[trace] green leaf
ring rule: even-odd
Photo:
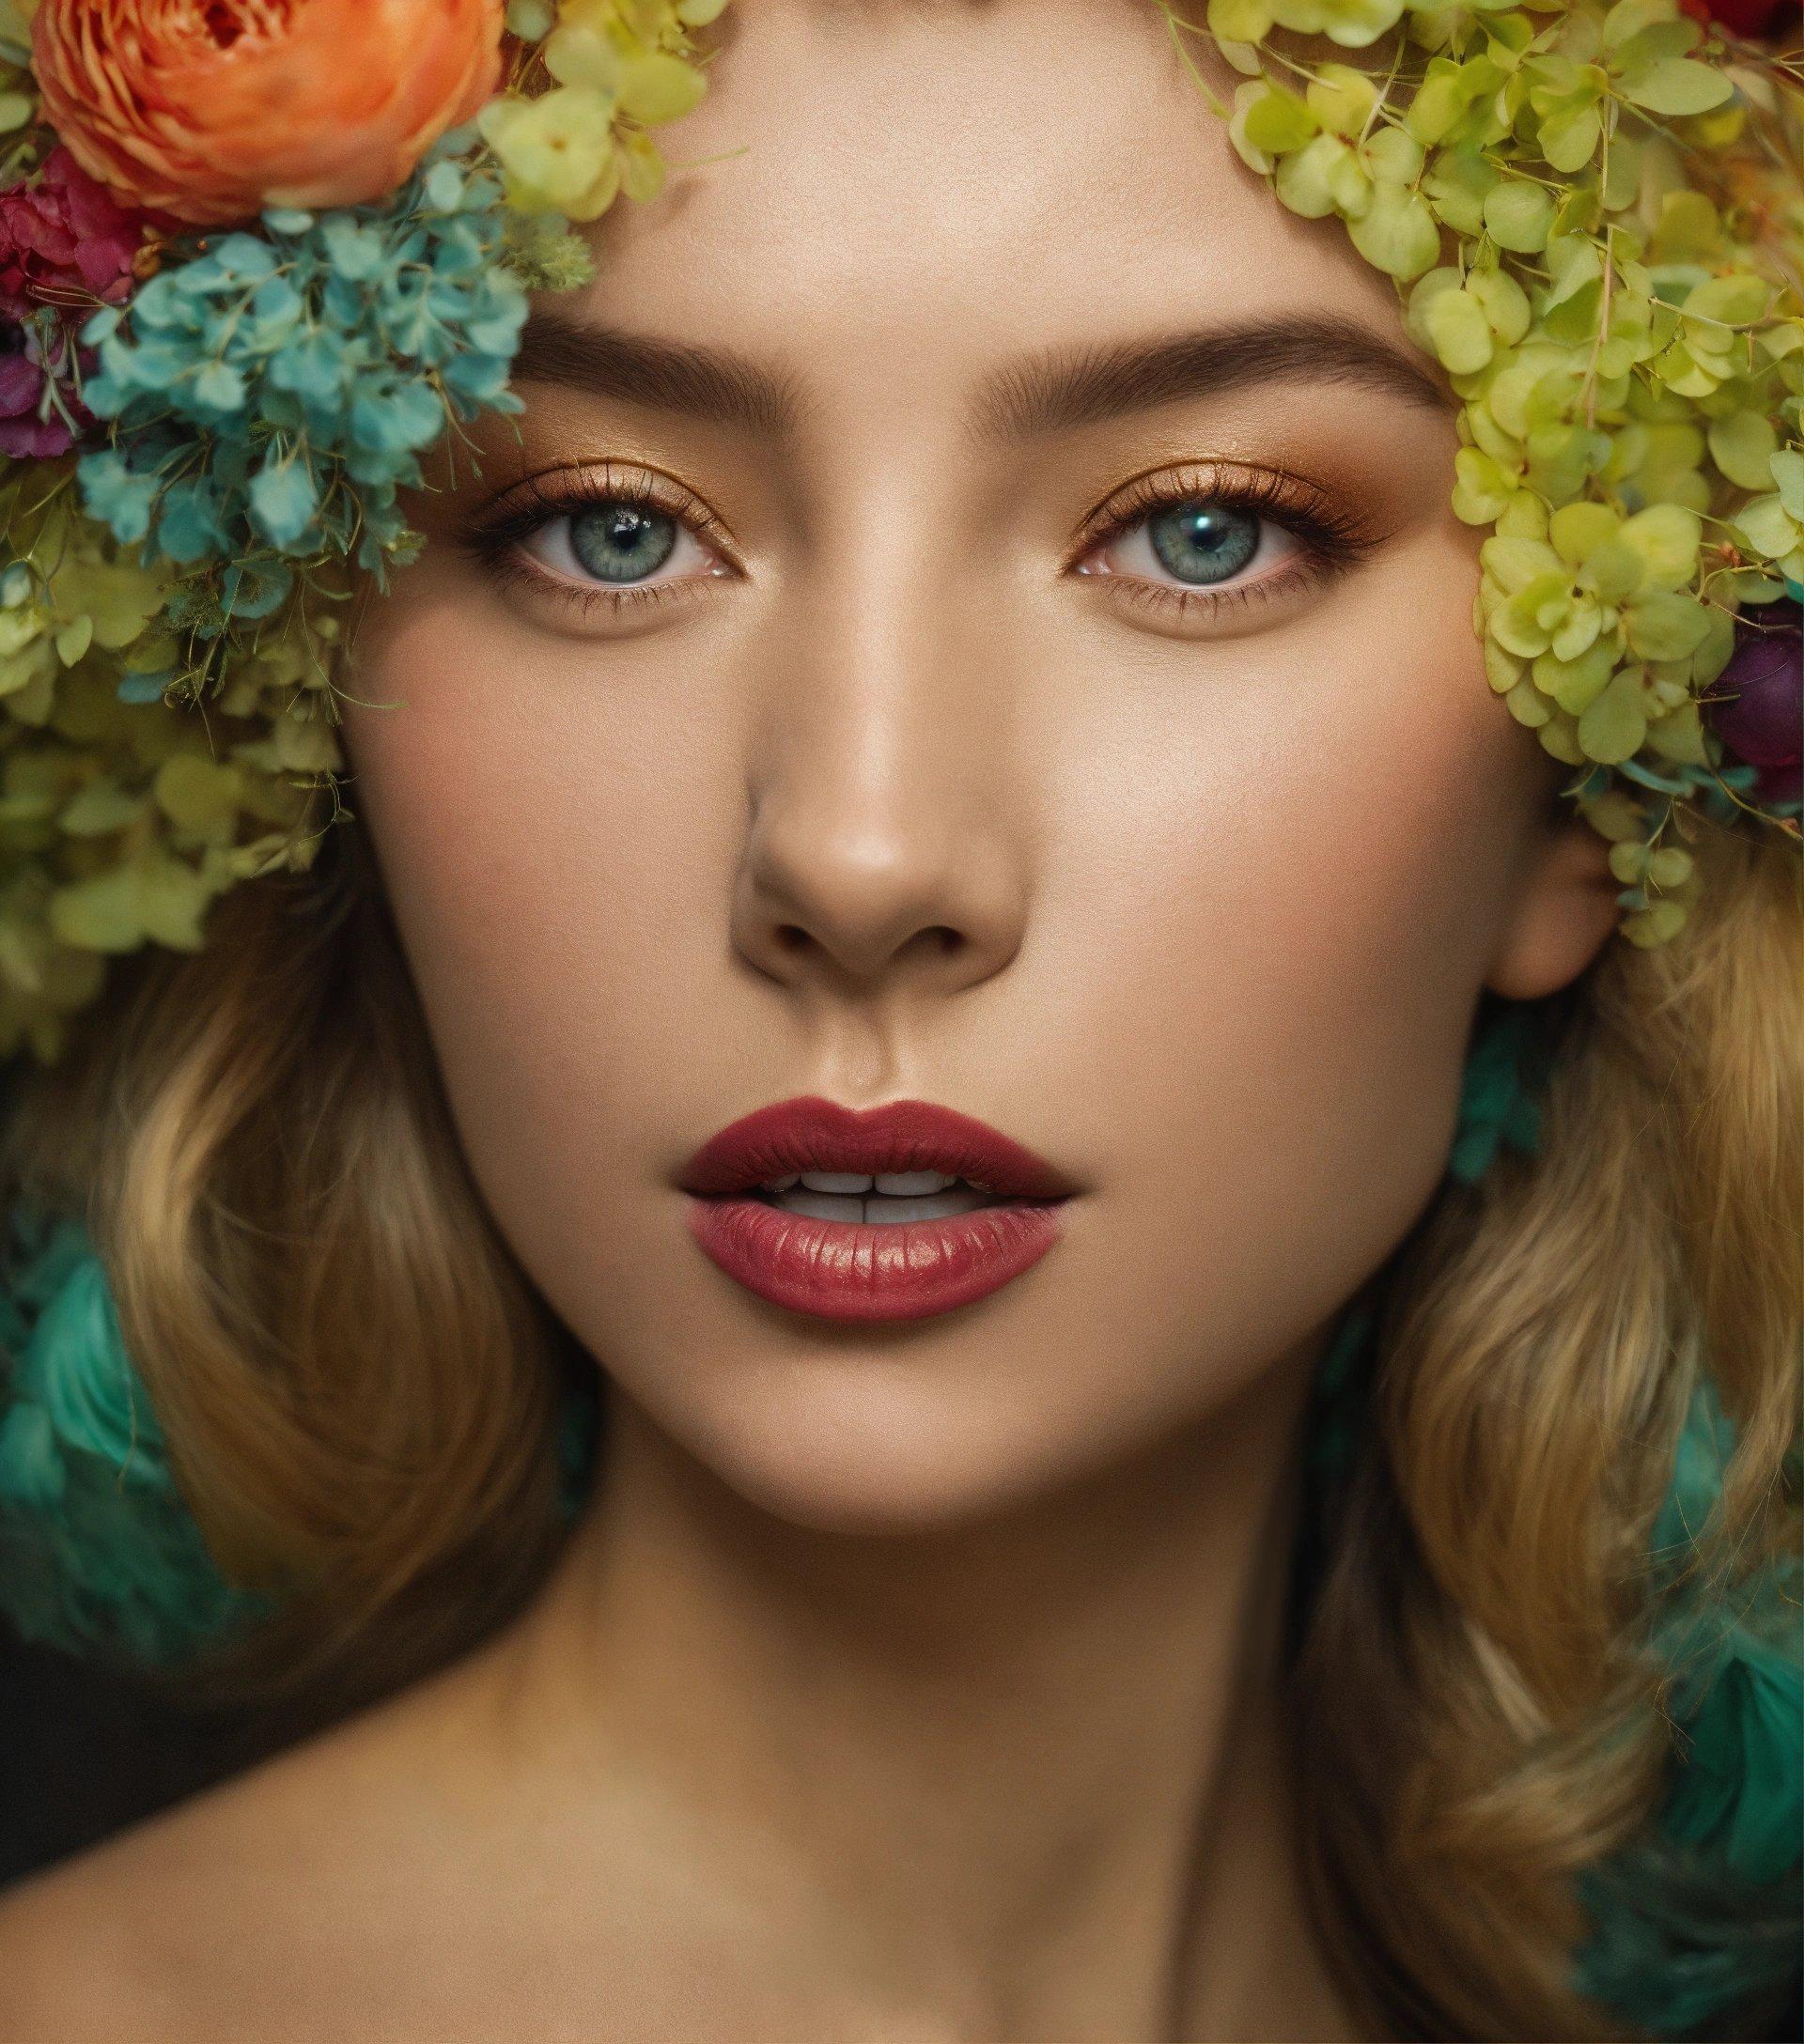
[[[1616,667],[1616,656],[1610,645],[1599,640],[1575,659],[1562,660],[1550,652],[1535,658],[1532,672],[1536,686],[1573,716],[1580,716],[1604,689]]]
[[[1769,464],[1777,449],[1777,433],[1771,422],[1762,414],[1750,410],[1710,422],[1708,442],[1712,457],[1720,472],[1737,487],[1753,491],[1765,491],[1772,478]]]
[[[49,913],[52,932],[59,942],[88,951],[119,954],[137,949],[144,940],[145,931],[135,875],[129,867],[119,867],[59,889],[51,896]]]
[[[54,641],[58,656],[65,667],[72,667],[85,657],[94,640],[94,621],[91,615],[83,614],[65,626],[56,633]]]
[[[153,784],[154,798],[164,814],[179,828],[201,834],[228,834],[236,822],[240,790],[240,771],[228,763],[218,763],[192,754],[179,754],[165,761],[157,772]]]
[[[1799,544],[1799,523],[1787,513],[1777,492],[1754,498],[1734,514],[1733,526],[1747,550],[1762,559],[1780,560]]]
[[[133,822],[145,810],[144,797],[124,790],[109,779],[92,782],[78,792],[63,809],[58,819],[60,828],[70,836],[83,837],[109,834]]]
[[[1378,98],[1376,85],[1366,73],[1346,65],[1331,62],[1322,65],[1306,89],[1306,100],[1323,129],[1346,138],[1359,135]]]
[[[1589,556],[1617,538],[1623,522],[1609,505],[1589,501],[1561,506],[1549,519],[1548,541],[1563,560],[1575,566],[1584,564]]]
[[[1804,522],[1804,453],[1789,448],[1772,455],[1768,467],[1771,478],[1776,486],[1780,501],[1788,516],[1800,522]]]
[[[1349,224],[1349,235],[1359,253],[1377,269],[1397,278],[1411,279],[1433,266],[1440,252],[1439,231],[1428,206],[1419,195],[1400,185],[1387,183],[1376,187],[1367,212]]]
[[[1544,158],[1552,167],[1564,173],[1574,172],[1591,162],[1601,141],[1602,124],[1598,107],[1593,103],[1552,117],[1542,124],[1539,139]]]
[[[1498,340],[1512,347],[1527,333],[1531,319],[1530,301],[1518,283],[1502,270],[1475,270],[1470,274],[1465,286],[1479,302]]]
[[[1287,153],[1278,164],[1272,180],[1277,196],[1287,209],[1305,218],[1322,218],[1339,209],[1335,176],[1338,167],[1352,161],[1349,146],[1336,134],[1321,133],[1299,149]]]
[[[1278,155],[1302,147],[1317,131],[1317,117],[1301,99],[1278,87],[1269,87],[1262,94],[1252,98],[1247,107],[1243,130],[1250,144],[1266,154]]]
[[[674,55],[656,50],[626,59],[620,68],[617,102],[623,113],[648,126],[676,118],[699,104],[708,85],[702,70]]]
[[[1491,360],[1494,344],[1491,329],[1478,302],[1462,288],[1439,292],[1427,302],[1423,320],[1433,352],[1452,375],[1471,374],[1484,368]]]
[[[1732,80],[1709,65],[1686,57],[1669,57],[1656,62],[1622,84],[1623,96],[1649,112],[1669,116],[1695,115],[1718,105],[1734,94]]]
[[[1631,757],[1644,742],[1647,729],[1641,681],[1635,668],[1622,669],[1578,720],[1578,743],[1585,758],[1603,764],[1614,764]]]
[[[1629,646],[1642,659],[1659,661],[1686,658],[1701,645],[1709,628],[1710,611],[1697,599],[1672,591],[1655,591],[1633,601],[1625,612],[1625,625]]]
[[[1696,513],[1671,503],[1650,506],[1624,521],[1619,537],[1641,559],[1648,581],[1662,588],[1676,589],[1689,582],[1695,574],[1702,535],[1702,523]]]
[[[1740,326],[1758,320],[1764,315],[1771,296],[1771,287],[1765,279],[1745,272],[1711,278],[1694,288],[1685,301],[1682,309],[1687,316]],[[1687,335],[1695,348],[1703,338],[1694,333]]]
[[[1209,32],[1219,39],[1250,43],[1259,41],[1272,26],[1272,14],[1265,0],[1209,0],[1206,20]]]
[[[1498,184],[1486,194],[1483,206],[1483,222],[1495,242],[1515,253],[1537,253],[1545,246],[1553,219],[1553,201],[1542,188],[1519,179],[1510,179]]]

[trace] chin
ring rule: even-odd
[[[893,1355],[822,1368],[816,1358],[775,1369],[774,1381],[742,1376],[731,1390],[696,1400],[692,1375],[680,1401],[650,1403],[651,1417],[676,1451],[751,1507],[792,1526],[823,1533],[897,1537],[954,1533],[1017,1515],[1094,1478],[1143,1446],[1125,1411],[1095,1412],[1089,1429],[1078,1425],[1085,1401],[1043,1385],[1033,1401],[1022,1400],[1019,1385],[959,1383],[944,1366],[917,1372]]]
[[[654,1420],[681,1453],[753,1508],[799,1529],[858,1536],[907,1536],[956,1531],[1017,1511],[1069,1482],[1096,1458],[1081,1444],[1050,1440],[1025,1424],[1019,1409],[986,1411],[981,1397],[956,1395],[942,1374],[929,1384],[903,1382],[894,1359],[866,1360],[836,1385],[824,1382],[819,1369],[798,1368],[785,1386],[761,1397],[757,1386],[744,1384],[712,1409],[655,1410]]]

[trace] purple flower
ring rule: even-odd
[[[59,146],[53,150],[33,178],[0,193],[0,317],[23,324],[37,306],[54,306],[74,315],[91,310],[96,302],[120,302],[132,288],[133,261],[145,240],[146,223],[125,209]]]
[[[1752,791],[1759,801],[1774,806],[1797,802],[1804,788],[1804,641],[1798,604],[1784,602],[1751,609],[1738,620],[1736,649],[1706,696],[1712,727],[1737,757],[1759,769]]]
[[[70,336],[54,314],[40,313],[25,326],[0,321],[0,454],[17,459],[45,459],[67,453],[93,419],[80,400],[77,352]]]

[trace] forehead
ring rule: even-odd
[[[885,348],[894,379],[1033,341],[1050,344],[1302,312],[1341,314],[1394,337],[1399,320],[1394,289],[1352,253],[1338,224],[1297,220],[1242,163],[1172,39],[1159,0],[740,0],[728,10],[707,101],[659,136],[676,171],[652,204],[617,203],[597,230],[601,271],[588,308],[612,322],[725,339],[831,373],[834,348]],[[1191,57],[1224,99],[1235,82],[1203,37],[1184,38]]]

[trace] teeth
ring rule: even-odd
[[[861,1198],[810,1190],[805,1175],[801,1183],[787,1189],[765,1193],[769,1201],[779,1209],[829,1220],[880,1225],[946,1218],[990,1204],[993,1196],[954,1181],[948,1188],[915,1198],[872,1193]]]
[[[864,1218],[868,1223],[882,1224],[943,1218],[969,1212],[988,1203],[987,1196],[959,1185],[955,1189],[917,1198],[875,1198],[864,1202]]]
[[[800,1173],[801,1185],[814,1192],[834,1195],[861,1195],[871,1190],[874,1179],[870,1173],[816,1171]]]
[[[770,1193],[784,1193],[799,1185],[810,1191],[834,1196],[860,1197],[875,1192],[886,1196],[905,1198],[937,1195],[964,1182],[944,1172],[924,1170],[877,1174],[824,1171],[792,1172],[762,1183],[761,1189]]]
[[[926,1196],[945,1191],[959,1182],[956,1178],[941,1172],[924,1170],[911,1172],[879,1173],[875,1176],[875,1189],[880,1194],[903,1197]]]
[[[776,1197],[776,1203],[785,1210],[824,1219],[858,1223],[863,1218],[864,1202],[860,1198],[836,1196],[798,1187]]]

